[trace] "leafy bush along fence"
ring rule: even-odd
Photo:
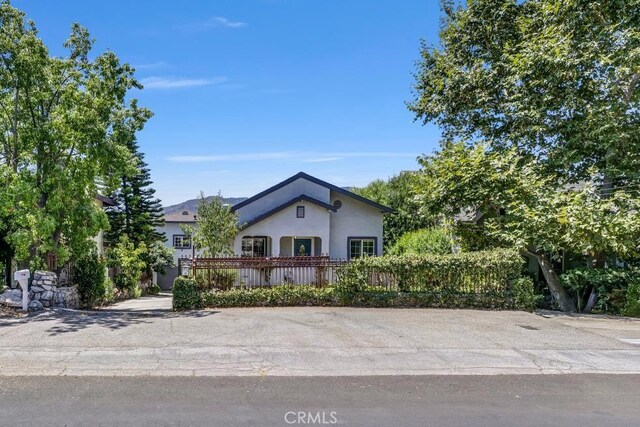
[[[422,307],[478,308],[531,310],[535,308],[536,298],[533,292],[533,284],[530,279],[521,277],[524,259],[516,252],[509,249],[453,255],[393,256],[359,259],[343,265],[337,270],[337,282],[323,286],[311,285],[282,285],[270,287],[236,287],[225,290],[212,290],[200,284],[193,278],[180,277],[174,283],[174,310],[206,307],[281,306],[315,305],[326,306]]]
[[[348,262],[344,260],[333,260],[326,256],[272,257],[235,257],[201,258],[180,260],[180,269],[182,273],[195,278],[199,287],[211,289],[215,288],[224,290],[236,287],[254,287],[307,284],[321,287],[336,282],[338,268]]]

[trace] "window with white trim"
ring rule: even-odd
[[[191,240],[190,236],[186,235],[173,235],[173,247],[176,249],[190,249],[191,247]]]
[[[376,256],[376,238],[349,238],[349,258],[359,258],[363,256]]]
[[[267,237],[243,237],[242,240],[241,252],[241,256],[246,257],[266,257],[267,241]]]

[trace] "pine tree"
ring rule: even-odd
[[[120,177],[120,187],[109,196],[117,205],[106,210],[111,225],[105,236],[106,242],[111,246],[115,245],[121,236],[125,235],[137,246],[142,242],[149,248],[158,244],[162,245],[165,239],[165,234],[156,230],[164,225],[163,210],[160,200],[155,197],[155,190],[151,187],[152,183],[148,165],[144,161],[144,155],[140,150],[137,143],[134,139],[128,146],[136,159],[136,174],[129,176],[124,175]]]

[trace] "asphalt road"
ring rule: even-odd
[[[90,426],[163,425],[190,426],[276,426],[299,425],[390,426],[633,426],[640,425],[640,375],[578,375],[410,376],[364,377],[125,377],[0,377],[0,425]]]
[[[329,376],[424,375],[502,375],[587,373],[592,374],[640,374],[640,319],[612,318],[504,311],[496,312],[466,310],[376,309],[321,307],[261,308],[210,310],[179,313],[149,310],[154,301],[165,302],[166,297],[124,303],[100,312],[49,312],[25,319],[0,319],[0,376],[58,375],[63,376]]]

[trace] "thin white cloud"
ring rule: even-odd
[[[163,67],[167,65],[167,63],[163,61],[157,61],[159,62],[150,63],[134,64],[133,66],[136,70],[147,69],[154,69]]]
[[[228,19],[228,18],[217,16],[216,17],[212,17],[204,21],[181,25],[175,26],[175,29],[186,32],[202,32],[210,30],[216,28],[222,28],[239,29],[247,26],[248,24],[244,22],[238,21],[233,21]]]
[[[330,153],[283,151],[281,152],[234,153],[232,154],[210,155],[187,155],[173,156],[166,159],[173,162],[186,163],[221,162],[230,161],[255,161],[284,159],[310,163],[317,162],[326,162],[338,160],[345,158],[361,158],[384,157],[417,157],[417,153],[399,152],[336,152]]]
[[[332,157],[321,157],[303,160],[303,162],[308,163],[314,163],[329,162],[341,160],[343,159],[342,157],[334,156]]]
[[[163,77],[149,77],[141,80],[141,82],[145,89],[167,89],[203,86],[219,84],[225,82],[227,79],[223,77],[218,77],[211,79],[195,79],[185,78]]]

